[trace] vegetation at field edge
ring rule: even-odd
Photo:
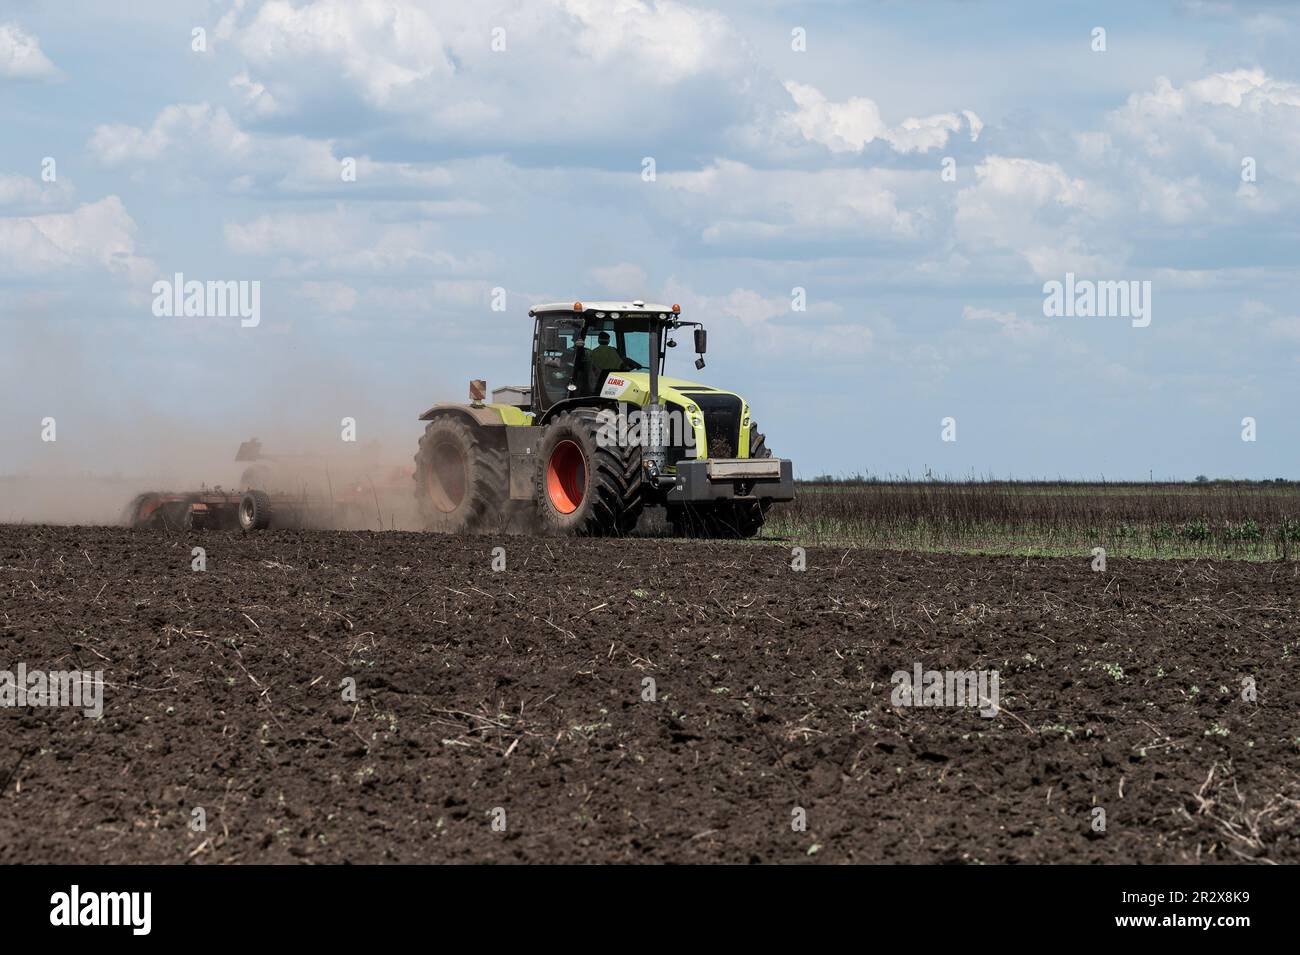
[[[1121,482],[973,481],[958,482],[821,478],[799,483],[796,500],[773,509],[764,534],[816,543],[937,551],[1055,555],[1091,553],[1093,547],[1103,547],[1110,557],[1223,557],[1258,560],[1295,559],[1300,553],[1300,481]]]

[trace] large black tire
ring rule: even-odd
[[[669,519],[677,536],[700,538],[748,539],[756,536],[764,525],[770,502],[751,502],[729,503],[723,503],[679,506],[670,509]],[[766,445],[765,437],[753,423],[750,435],[750,458],[769,458],[773,455]]]
[[[273,506],[270,496],[262,490],[249,490],[241,498],[238,510],[238,522],[243,531],[265,530],[270,526],[273,515]]]
[[[477,531],[503,523],[508,497],[508,455],[500,439],[457,415],[443,414],[428,423],[415,458],[416,495],[423,523],[427,531],[452,534]]]
[[[603,423],[596,409],[579,409],[559,414],[548,426],[539,447],[535,494],[538,522],[542,532],[559,535],[622,536],[635,529],[644,507],[643,449],[637,444],[622,446],[599,440]]]

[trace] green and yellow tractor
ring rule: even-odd
[[[415,459],[417,496],[427,530],[456,534],[501,526],[508,515],[523,516],[545,533],[575,535],[623,535],[633,531],[647,506],[662,506],[676,533],[689,536],[747,538],[759,533],[771,504],[794,499],[792,463],[772,456],[745,400],[735,393],[662,374],[666,356],[682,327],[692,327],[697,368],[703,368],[708,335],[700,323],[683,321],[678,305],[603,301],[536,305],[528,313],[534,320],[531,386],[495,388],[488,403],[485,381],[471,381],[469,404],[438,403],[419,417],[428,423]]]

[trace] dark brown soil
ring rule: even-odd
[[[0,526],[0,669],[103,669],[107,687],[101,720],[62,708],[0,708],[0,862],[382,862],[386,861],[1077,862],[1300,861],[1300,565],[1113,561],[1103,574],[1079,560],[961,557],[810,549],[806,572],[792,572],[789,546],[293,531],[253,534]],[[919,661],[927,669],[998,669],[1004,712],[988,720],[968,708],[894,708],[890,675]],[[191,571],[193,546],[206,547],[207,572]],[[1242,701],[1243,676],[1256,679],[1258,702]],[[493,546],[505,546],[507,570],[492,572]],[[356,703],[342,700],[343,679],[356,680]],[[1093,831],[1094,806],[1106,810],[1106,832]],[[657,701],[642,701],[645,678],[656,681]],[[806,811],[807,831],[792,829],[795,808]],[[206,831],[190,829],[197,807],[206,812]]]

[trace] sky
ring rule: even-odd
[[[1300,477],[1300,4],[1214,0],[1127,2],[757,2],[333,0],[0,3],[0,472],[140,472],[179,455],[226,460],[254,434],[287,451],[339,442],[344,416],[396,461],[413,455],[426,406],[464,398],[470,377],[496,386],[527,383],[532,303],[596,298],[674,302],[710,328],[708,368],[696,374],[687,348],[670,353],[669,371],[743,393],[776,454],[794,459],[797,474],[1100,479]],[[257,324],[233,314],[158,315],[155,282],[258,283]],[[1095,314],[1047,314],[1050,284],[1123,283],[1136,297]]]

